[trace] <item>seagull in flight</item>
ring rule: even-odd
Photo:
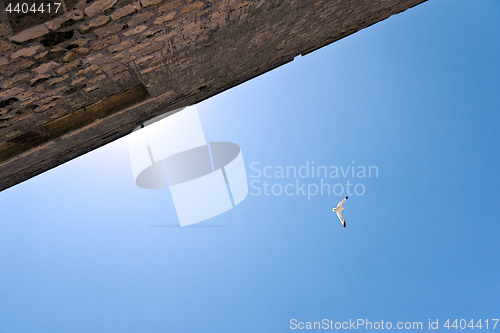
[[[342,207],[342,205],[348,198],[348,196],[347,196],[340,202],[339,202],[336,208],[333,208],[333,212],[336,212],[338,217],[342,224],[345,229],[346,225],[345,219],[341,212],[341,211],[345,209],[345,207]]]

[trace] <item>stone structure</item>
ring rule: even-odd
[[[0,0],[0,147],[0,191],[130,133],[139,124],[170,110],[196,103],[293,60],[299,54],[304,55],[426,0],[135,0],[49,0],[42,3],[28,0],[15,11],[7,12],[6,8],[14,9],[18,1]],[[40,9],[40,3],[46,11],[22,14],[23,9]]]

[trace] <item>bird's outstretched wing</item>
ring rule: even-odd
[[[348,196],[346,196],[342,201],[338,203],[337,208],[343,207],[342,206],[342,205],[348,198]]]
[[[337,211],[337,215],[342,224],[344,228],[346,228],[346,224],[345,219],[341,212],[339,211]]]

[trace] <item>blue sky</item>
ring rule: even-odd
[[[250,165],[257,161],[261,166],[300,166],[313,162],[319,166],[378,166],[379,177],[324,179],[331,183],[363,183],[365,194],[350,196],[343,212],[348,225],[345,230],[331,210],[343,196],[250,195],[234,209],[199,224],[206,228],[172,228],[179,222],[168,190],[143,190],[134,184],[125,140],[119,140],[0,193],[0,332],[291,332],[290,319],[309,323],[325,319],[342,322],[364,318],[372,322],[422,322],[426,331],[429,319],[439,322],[440,332],[447,319],[483,320],[488,319],[492,331],[492,319],[500,317],[499,220],[500,148],[500,64],[500,2],[492,0],[474,1],[432,0],[413,8],[203,102],[196,106],[208,141],[232,141],[241,147],[249,181],[256,179]],[[296,179],[268,178],[270,184],[295,183]],[[318,183],[318,179],[298,179],[305,183]]]

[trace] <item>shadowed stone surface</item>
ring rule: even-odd
[[[2,13],[0,20],[0,190],[10,187],[125,135],[147,120],[174,109],[196,103],[293,60],[296,55],[306,54],[426,0],[320,0],[316,1],[294,0],[243,1],[239,0],[207,0],[199,1],[177,0],[82,0],[63,3],[57,15],[40,15],[30,21],[17,14],[15,27],[9,21],[13,19]]]

